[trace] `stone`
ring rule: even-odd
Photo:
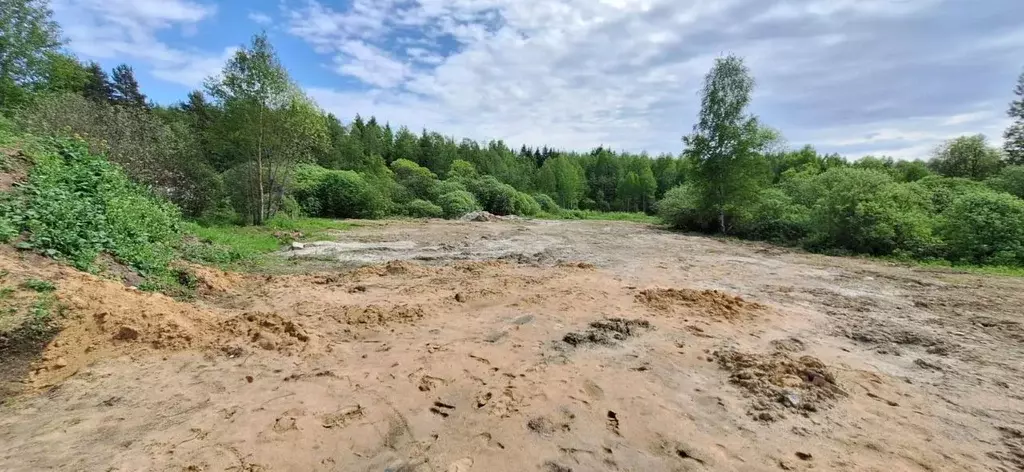
[[[114,336],[113,339],[115,340],[128,341],[132,341],[137,340],[139,336],[139,332],[136,328],[129,326],[122,326]]]

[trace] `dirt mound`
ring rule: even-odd
[[[749,413],[754,418],[764,421],[773,421],[782,417],[785,410],[795,410],[807,413],[831,406],[835,400],[847,394],[837,385],[835,377],[821,361],[811,356],[805,356],[795,359],[782,350],[766,355],[742,353],[731,349],[713,352],[713,356],[721,368],[730,372],[730,382],[741,387],[754,398]]]
[[[506,216],[496,215],[486,211],[474,211],[466,214],[459,218],[461,221],[472,222],[485,222],[508,221],[520,220],[521,218],[516,215],[504,215]]]
[[[222,335],[219,348],[230,355],[238,356],[245,351],[240,342],[252,344],[264,350],[291,353],[299,352],[306,349],[312,338],[301,325],[291,320],[287,320],[275,313],[268,313],[254,312],[233,317],[221,323],[218,327]]]
[[[381,277],[399,275],[421,275],[426,273],[426,268],[410,262],[397,260],[393,260],[385,263],[360,267],[347,274],[351,278],[357,279],[374,276]]]
[[[341,313],[332,315],[336,321],[351,325],[370,326],[384,326],[396,323],[411,323],[424,318],[425,312],[419,306],[401,305],[387,306],[370,305],[366,306],[349,306],[344,308]]]
[[[753,312],[764,308],[762,304],[747,301],[740,297],[715,290],[669,289],[646,289],[639,292],[635,297],[636,301],[656,310],[663,311],[670,311],[675,307],[680,306],[717,317],[728,319],[735,319],[750,316]]]
[[[197,290],[201,293],[222,293],[231,291],[245,280],[245,277],[239,274],[226,272],[217,269],[190,263],[187,267],[195,276],[197,283]]]
[[[565,335],[562,341],[574,347],[578,347],[590,344],[597,345],[614,346],[619,342],[635,336],[652,327],[649,321],[640,319],[609,318],[608,319],[591,322],[588,329],[581,332],[571,332]]]

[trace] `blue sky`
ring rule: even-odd
[[[297,83],[324,108],[347,120],[357,113],[415,129],[424,127],[460,138],[502,139],[514,146],[525,144],[584,150],[599,145],[634,151],[679,153],[681,136],[690,130],[697,114],[699,83],[715,58],[727,52],[744,56],[758,80],[752,111],[783,133],[792,147],[810,143],[820,150],[858,157],[867,153],[924,159],[943,140],[963,134],[985,133],[997,145],[1008,122],[1005,113],[1017,75],[1024,71],[1024,1],[1008,0],[502,0],[50,0],[74,53],[109,67],[124,62],[133,66],[146,94],[160,103],[173,103],[219,70],[235,48],[248,42],[252,34],[265,28]]]

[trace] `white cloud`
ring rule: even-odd
[[[273,21],[272,17],[264,13],[260,12],[250,12],[248,16],[249,20],[260,25],[270,25]]]
[[[219,75],[227,61],[232,57],[238,49],[237,47],[230,47],[225,49],[220,56],[194,56],[182,63],[177,63],[170,67],[155,65],[151,72],[154,76],[168,82],[195,88],[199,87],[209,77]]]
[[[343,53],[335,58],[336,71],[357,78],[368,84],[383,88],[389,88],[402,84],[410,74],[410,68],[405,64],[392,58],[389,54],[375,47],[360,41],[347,41],[337,46],[338,51]]]
[[[338,9],[312,0],[286,5],[287,30],[327,56],[334,72],[362,83],[365,90],[311,90],[324,106],[343,117],[374,114],[395,124],[421,125],[457,136],[583,149],[598,145],[638,150],[677,152],[696,115],[700,82],[716,56],[731,52],[745,56],[760,84],[753,109],[769,124],[780,128],[795,143],[811,142],[826,150],[852,154],[881,151],[908,158],[958,133],[986,132],[998,140],[1002,109],[995,82],[1004,81],[1007,96],[1016,66],[1013,53],[1024,41],[1012,19],[1024,9],[1012,0],[995,0],[971,6],[949,0],[731,0],[711,2],[663,0],[354,0],[348,9]],[[938,28],[952,21],[959,26],[954,30]]]
[[[217,13],[217,6],[189,0],[55,0],[52,4],[56,17],[61,23],[71,50],[87,58],[127,60],[150,67],[157,78],[192,87],[201,84],[204,73],[213,70],[213,61],[221,60],[219,55],[174,47],[157,37],[159,32],[166,30],[176,31],[183,36],[194,36],[199,23],[212,17]]]

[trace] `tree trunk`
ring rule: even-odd
[[[258,144],[257,163],[258,195],[258,221],[255,222],[256,225],[263,225],[265,221],[265,193],[263,183],[263,149],[264,127],[264,122],[263,117],[265,105],[261,103],[259,119],[259,131]]]

